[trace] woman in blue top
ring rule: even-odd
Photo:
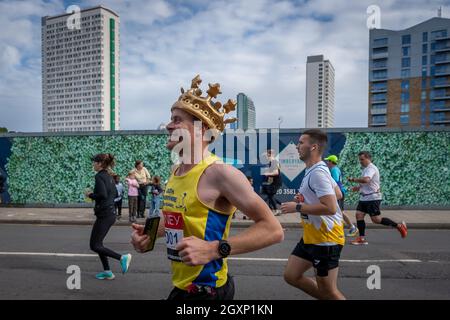
[[[338,157],[335,155],[331,155],[324,159],[330,171],[332,177],[338,185],[342,193],[342,198],[338,202],[340,208],[345,222],[347,226],[349,226],[350,229],[346,236],[352,237],[357,235],[358,231],[355,225],[351,222],[349,218],[344,212],[344,204],[345,196],[347,191],[343,184],[342,173],[340,169],[337,165],[338,161]]]

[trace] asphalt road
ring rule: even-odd
[[[91,227],[86,226],[0,225],[0,299],[165,299],[171,289],[170,265],[165,254],[165,247],[162,239],[158,240],[154,252],[147,254],[135,253],[129,243],[130,231],[128,227],[113,227],[104,244],[121,253],[132,252],[133,258],[129,272],[125,275],[121,275],[118,262],[110,260],[116,279],[112,281],[98,281],[93,276],[102,269],[98,257],[92,256],[88,244]],[[341,257],[339,287],[348,299],[450,299],[450,230],[411,230],[407,239],[401,239],[397,230],[368,230],[369,246],[356,247],[349,245],[345,246]],[[283,272],[287,258],[301,236],[301,229],[285,230],[285,242],[254,253],[237,256],[229,261],[229,269],[235,280],[236,288],[235,299],[262,299],[266,300],[287,299],[310,299],[306,294],[286,284],[283,279]],[[65,272],[70,265],[78,265],[81,271],[81,290],[68,290],[66,283],[67,279],[70,275]],[[367,286],[367,280],[370,275],[366,271],[371,264],[379,266],[381,274],[381,288],[369,290]],[[237,228],[232,234],[241,231]]]

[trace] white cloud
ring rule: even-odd
[[[0,6],[0,126],[17,131],[41,131],[42,112],[41,97],[41,45],[40,41],[41,27],[40,18],[45,15],[57,14],[63,10],[63,6],[57,1],[1,1]]]
[[[7,72],[9,68],[13,67],[14,68],[20,61],[20,55],[18,50],[14,47],[7,45],[2,48],[0,48],[0,71],[3,72]]]

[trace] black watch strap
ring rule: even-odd
[[[231,247],[227,240],[220,240],[219,242],[218,249],[219,253],[222,258],[225,258],[230,255],[231,249]]]
[[[301,212],[302,204],[301,203],[297,203],[296,206],[296,212],[300,212],[299,213]]]

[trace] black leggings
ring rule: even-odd
[[[119,199],[121,200],[115,202],[115,210],[117,215],[121,215],[122,207],[122,199]]]
[[[116,218],[114,214],[109,215],[104,217],[97,217],[93,227],[90,239],[90,249],[98,254],[102,263],[104,270],[110,270],[107,256],[117,260],[121,260],[121,255],[103,246],[103,241],[107,234],[110,229],[115,222]]]
[[[268,201],[269,208],[273,210],[276,210],[277,208],[277,204],[281,205],[281,202],[277,199],[275,197],[279,188],[278,186],[270,185],[264,185],[262,190],[265,195],[267,195],[267,199],[264,201]]]
[[[269,207],[273,210],[277,210],[277,208],[276,204],[282,205],[281,204],[281,203],[278,199],[274,198],[276,194],[268,194],[268,199]]]
[[[143,186],[138,189],[138,198],[137,213],[139,218],[139,216],[143,217],[145,213],[146,203],[146,199],[148,191],[148,186]]]

